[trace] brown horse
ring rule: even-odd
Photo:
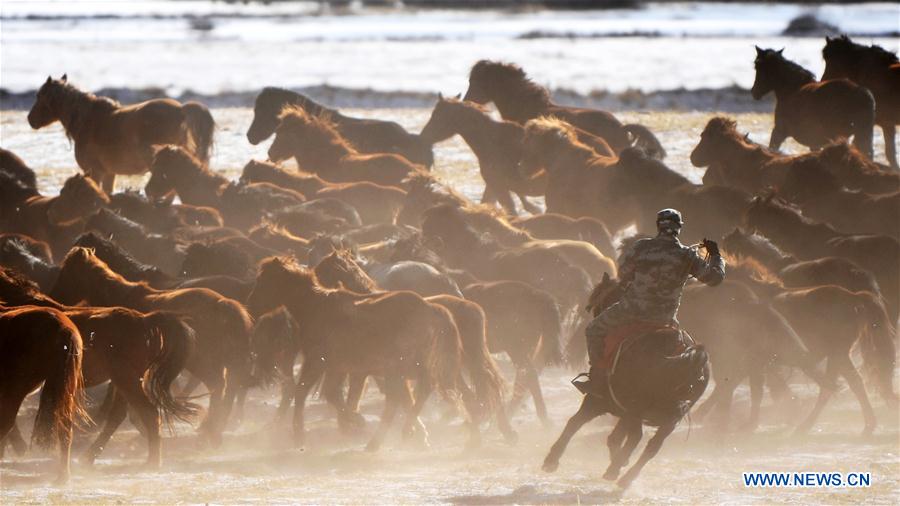
[[[300,108],[286,107],[279,116],[280,122],[273,142],[268,151],[269,160],[277,162],[293,157],[300,168],[316,174],[328,181],[336,183],[367,181],[386,186],[402,186],[402,182],[410,173],[425,172],[425,167],[413,163],[399,155],[391,153],[362,154],[344,138],[327,118],[312,116]]]
[[[341,135],[362,153],[396,153],[415,163],[430,167],[433,163],[433,153],[429,144],[421,141],[417,135],[408,133],[396,122],[349,117],[342,114],[338,111],[321,105],[301,94],[281,88],[265,87],[257,97],[254,106],[254,117],[247,133],[247,139],[251,144],[256,145],[274,134],[279,123],[279,115],[286,106],[292,106],[302,109],[312,116],[324,116],[329,118]]]
[[[779,190],[780,195],[798,205],[806,217],[829,223],[839,230],[846,232],[877,234],[900,237],[900,224],[896,221],[900,213],[900,192],[878,195],[870,195],[861,192],[846,190],[836,177],[814,159],[804,159],[797,162],[790,167]]]
[[[802,215],[799,211],[771,194],[767,196],[754,198],[746,213],[745,220],[750,230],[759,232],[768,237],[778,246],[803,260],[812,260],[824,257],[835,256],[847,258],[875,276],[887,303],[890,314],[897,315],[900,304],[900,264],[896,261],[900,256],[900,243],[893,237],[877,235],[854,235],[842,234],[827,224],[814,221]]]
[[[886,157],[890,165],[896,169],[900,169],[897,158],[895,134],[897,125],[900,121],[900,66],[900,62],[896,54],[876,45],[866,46],[853,42],[846,35],[836,38],[827,38],[822,53],[826,66],[821,80],[845,78],[869,89],[875,98],[876,108],[875,123],[881,127],[885,141]]]
[[[156,290],[145,284],[130,282],[111,270],[87,248],[73,248],[63,262],[57,283],[50,295],[66,304],[84,300],[96,306],[122,306],[145,312],[163,310],[189,316],[197,338],[196,353],[192,354],[186,365],[187,370],[206,384],[210,394],[210,406],[201,429],[214,445],[219,444],[237,390],[248,386],[250,374],[249,336],[252,325],[251,318],[241,304],[205,288],[195,288],[172,290]]]
[[[553,240],[574,240],[587,242],[593,245],[607,258],[615,258],[617,253],[612,243],[612,235],[606,225],[600,220],[590,217],[573,218],[565,215],[554,213],[546,213],[536,216],[510,218],[510,224],[527,232],[536,239]]]
[[[27,236],[23,236],[19,234],[1,234],[0,239],[0,266],[6,267],[15,270],[38,283],[43,289],[48,290],[54,285],[59,269],[52,261],[49,256],[44,256],[35,249]],[[46,247],[46,243],[37,243],[42,245]]]
[[[7,271],[0,270],[0,298],[14,304],[49,307],[63,312],[86,338],[84,345],[83,370],[84,383],[87,388],[109,382],[115,393],[101,433],[86,452],[86,462],[92,464],[126,416],[126,405],[130,406],[139,416],[148,440],[148,466],[158,468],[161,461],[160,434],[160,413],[171,419],[186,420],[193,416],[196,407],[191,403],[177,400],[171,395],[170,387],[182,370],[194,348],[194,331],[176,314],[164,312],[141,313],[120,307],[110,308],[73,307],[65,306],[42,294],[34,284]]]
[[[14,153],[6,149],[0,148],[0,171],[7,173],[23,183],[26,186],[33,189],[37,188],[36,176],[34,170],[29,167],[21,158]]]
[[[68,137],[75,143],[75,159],[86,175],[101,183],[105,191],[112,193],[116,174],[142,174],[148,170],[152,159],[152,146],[158,144],[174,144],[187,147],[204,162],[208,159],[213,140],[214,121],[207,107],[197,102],[181,104],[171,99],[156,99],[125,107],[113,100],[82,91],[67,82],[65,74],[60,80],[54,80],[50,76],[37,92],[35,102],[27,116],[32,129],[39,129],[60,120]]]
[[[43,385],[32,437],[38,445],[49,447],[57,443],[60,453],[58,483],[65,483],[70,475],[70,453],[74,425],[87,417],[82,407],[83,388],[82,375],[83,342],[78,329],[66,315],[56,309],[34,306],[12,307],[0,306],[0,391],[0,445],[5,444],[5,438],[15,426],[16,415],[25,397]]]
[[[679,331],[666,328],[631,336],[619,349],[615,365],[609,377],[610,396],[585,395],[579,409],[569,420],[559,438],[551,448],[543,463],[543,469],[551,473],[558,468],[559,460],[571,439],[584,424],[603,414],[610,413],[621,419],[608,438],[611,462],[603,478],[615,480],[643,436],[643,424],[659,427],[638,460],[618,481],[619,486],[626,488],[633,482],[647,462],[657,454],[665,440],[705,391],[710,375],[708,356],[702,345],[687,345]],[[590,298],[592,302],[601,301],[588,309],[598,313],[616,301],[621,293],[618,282],[606,276],[593,291]]]
[[[153,232],[160,233],[171,233],[177,229],[184,227],[220,227],[225,224],[219,211],[211,207],[195,206],[184,204],[174,204],[167,202],[152,202],[138,191],[134,190],[129,190],[111,195],[109,207],[125,217],[143,225]]]
[[[378,185],[370,182],[356,182],[336,184],[328,182],[315,175],[288,171],[275,164],[252,160],[244,167],[241,180],[248,182],[266,182],[302,193],[307,199],[322,198],[333,198],[351,205],[356,209],[365,224],[382,223],[394,223],[407,193],[396,187]]]
[[[96,232],[100,237],[114,238],[116,244],[129,254],[142,263],[155,266],[168,276],[177,277],[184,259],[184,253],[179,240],[173,236],[151,233],[144,227],[108,209],[104,208],[89,218],[86,223],[85,230]]]
[[[519,66],[495,61],[481,60],[472,67],[469,78],[469,87],[463,99],[481,104],[493,102],[504,119],[523,124],[530,120],[543,116],[554,116],[566,121],[578,128],[602,138],[617,152],[633,144],[643,148],[654,157],[663,158],[666,154],[664,148],[650,130],[641,125],[633,124],[624,125],[609,112],[592,109],[562,106],[552,102],[549,91],[531,80]]]
[[[756,76],[751,92],[754,99],[759,100],[771,91],[776,95],[775,122],[768,147],[776,151],[788,137],[792,137],[800,143],[815,150],[832,141],[853,136],[855,145],[871,159],[873,153],[872,140],[875,115],[875,102],[870,91],[846,79],[840,79],[817,82],[812,73],[784,57],[781,50],[763,49],[756,46]]]
[[[770,185],[778,185],[783,174],[779,167],[773,167],[770,162],[787,157],[751,141],[748,134],[741,134],[737,129],[735,121],[722,116],[718,116],[709,120],[702,133],[699,142],[690,155],[691,163],[696,167],[708,167],[702,179],[704,185],[723,185],[732,186],[748,192],[756,192]]]
[[[225,177],[211,170],[184,148],[171,145],[156,148],[150,168],[151,176],[143,190],[152,201],[164,199],[176,192],[183,202],[187,204],[212,207],[220,211],[226,223],[230,226],[246,230],[258,224],[265,214],[288,206],[305,202],[305,197],[300,193],[268,183],[234,184]]]
[[[550,294],[525,283],[510,281],[498,281],[487,283],[476,283],[466,286],[463,291],[465,297],[481,306],[486,316],[488,347],[492,353],[506,353],[516,368],[516,374],[513,393],[508,406],[511,412],[519,405],[527,391],[533,398],[538,418],[547,427],[551,425],[539,381],[539,375],[542,367],[562,364],[561,339],[562,332],[560,312],[554,299]]]
[[[407,428],[411,428],[435,385],[444,393],[455,389],[461,363],[462,350],[459,335],[451,314],[444,308],[427,302],[419,296],[410,292],[392,292],[381,294],[361,295],[342,289],[326,289],[320,285],[314,273],[289,261],[273,258],[262,263],[256,285],[249,298],[248,306],[253,314],[259,315],[283,305],[302,327],[302,347],[305,358],[295,394],[294,441],[298,446],[304,443],[304,408],[308,394],[326,371],[337,375],[354,374],[383,376],[386,397],[385,409],[380,424],[367,448],[374,451],[379,448],[398,409],[404,406],[408,411]],[[406,383],[408,379],[417,379],[417,394],[414,401]],[[343,399],[333,399],[336,403],[343,404]]]

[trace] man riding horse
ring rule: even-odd
[[[678,323],[675,317],[679,306],[685,281],[693,277],[710,286],[715,286],[723,282],[725,265],[715,241],[704,239],[700,246],[707,250],[708,259],[702,258],[696,248],[688,247],[679,242],[678,236],[683,226],[682,214],[674,209],[663,209],[657,213],[658,236],[637,241],[621,255],[619,271],[621,298],[598,315],[586,327],[586,334],[590,365],[590,370],[587,381],[575,382],[575,386],[583,393],[604,397],[608,396],[609,356],[604,340],[611,330],[622,331],[624,326],[637,325],[677,328]]]

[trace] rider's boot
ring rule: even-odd
[[[588,373],[583,373],[572,380],[572,384],[583,394],[588,395],[588,394],[603,398],[608,397],[609,392],[608,388],[608,373],[606,369],[599,366],[593,365]]]

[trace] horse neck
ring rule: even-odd
[[[87,92],[82,91],[72,87],[68,87],[64,92],[69,98],[60,101],[58,115],[67,135],[72,139],[77,141],[85,135],[87,130],[94,125],[93,116],[99,111],[98,104],[103,100]]]
[[[520,123],[524,123],[531,119],[544,115],[552,105],[549,101],[545,101],[540,97],[535,96],[531,97],[526,96],[524,94],[506,93],[491,98],[504,119]]]
[[[228,183],[228,179],[221,175],[215,173],[209,169],[198,166],[195,170],[188,174],[184,174],[185,178],[179,178],[175,180],[181,183],[176,190],[184,203],[194,205],[209,205],[217,203],[220,193],[222,187]]]
[[[349,155],[355,154],[355,151],[342,143],[332,140],[330,142],[322,143],[308,143],[304,146],[297,145],[294,156],[298,164],[302,169],[316,172],[323,167],[328,167],[338,163],[344,158]]]
[[[767,162],[778,156],[766,150],[763,147],[742,139],[729,137],[720,144],[722,156],[718,161],[727,165],[731,162],[735,162],[744,168],[759,169]]]
[[[98,306],[114,306],[127,304],[125,301],[134,297],[136,293],[145,293],[150,292],[148,288],[138,283],[128,281],[117,275],[111,275],[100,268],[96,266],[86,267],[90,281],[83,288],[89,295],[91,303]]]
[[[562,139],[557,144],[556,154],[552,158],[549,163],[548,172],[551,179],[555,176],[562,176],[574,172],[583,172],[586,168],[597,155],[591,148],[583,144]]]
[[[780,252],[773,245],[770,247],[751,243],[746,254],[757,261],[770,270],[774,271],[778,271],[790,264],[796,263],[796,258],[791,255]]]
[[[784,68],[778,78],[778,84],[773,87],[777,100],[782,100],[788,98],[803,86],[816,80],[812,77],[808,76],[792,69]]]
[[[497,141],[504,132],[509,131],[505,128],[506,122],[499,122],[490,117],[488,113],[468,107],[460,106],[451,119],[454,131],[460,135],[477,156],[481,156],[490,150],[498,147]]]
[[[767,226],[762,230],[763,234],[775,240],[778,245],[790,250],[793,254],[801,254],[809,248],[818,248],[826,242],[838,235],[835,231],[826,225],[819,223],[806,223],[792,213],[788,216],[789,211],[784,211],[785,215],[775,220],[768,220],[772,225]]]

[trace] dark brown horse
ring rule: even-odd
[[[9,307],[0,304],[0,445],[5,444],[5,438],[15,426],[16,415],[25,397],[43,385],[32,440],[42,446],[51,447],[57,444],[60,452],[58,483],[65,483],[70,475],[70,452],[74,425],[87,416],[82,407],[83,387],[82,374],[83,343],[78,329],[66,315],[55,309],[35,306]]]
[[[792,137],[800,143],[815,150],[832,141],[853,136],[855,145],[865,154],[871,158],[873,153],[872,140],[875,115],[875,102],[869,90],[846,79],[840,79],[817,82],[812,73],[784,57],[781,50],[763,49],[756,47],[757,56],[755,60],[756,76],[751,92],[754,99],[760,99],[770,92],[774,92],[776,97],[775,122],[769,145],[770,149],[777,150],[788,137]]]
[[[59,81],[48,77],[37,93],[35,102],[27,117],[32,128],[39,129],[60,120],[68,137],[75,143],[75,159],[86,175],[101,183],[105,191],[112,193],[116,174],[142,174],[148,170],[152,159],[152,146],[159,144],[174,144],[187,147],[200,159],[206,161],[213,141],[214,120],[206,106],[196,102],[181,104],[171,99],[156,99],[125,107],[113,100],[82,91],[68,83],[65,74]]]
[[[143,226],[128,219],[109,209],[104,208],[89,218],[85,226],[86,230],[96,232],[99,236],[107,238],[114,238],[116,244],[136,259],[146,264],[156,266],[166,274],[175,277],[179,275],[184,256],[179,240],[173,236],[152,233]]]
[[[311,115],[299,108],[287,107],[279,116],[280,122],[276,130],[275,138],[268,151],[269,160],[277,162],[293,157],[301,169],[314,173],[328,181],[336,183],[369,181],[380,185],[402,187],[402,181],[411,173],[425,172],[425,167],[413,163],[401,156],[393,153],[381,153],[367,154],[361,153],[347,141],[327,118]]]
[[[396,187],[378,185],[370,182],[330,183],[315,175],[288,171],[275,164],[252,160],[244,167],[241,180],[249,182],[266,182],[302,193],[307,199],[322,198],[334,198],[352,206],[357,210],[364,224],[381,223],[394,223],[407,193]]]
[[[250,378],[250,342],[251,318],[241,304],[205,288],[193,288],[173,290],[156,290],[145,284],[130,282],[111,270],[87,248],[73,248],[63,262],[60,274],[51,296],[65,303],[74,303],[84,300],[96,306],[122,306],[145,312],[163,310],[189,316],[197,338],[196,353],[192,354],[186,365],[187,370],[202,381],[210,392],[210,403],[208,412],[201,429],[214,445],[219,443],[237,391],[247,386]]]
[[[610,391],[608,396],[585,395],[578,411],[571,417],[559,438],[551,448],[543,463],[543,469],[551,473],[558,468],[559,460],[571,439],[584,424],[603,414],[610,413],[621,419],[608,438],[611,462],[603,478],[615,480],[642,438],[643,424],[659,427],[638,460],[617,482],[625,489],[633,482],[647,462],[657,454],[665,440],[705,391],[710,375],[707,353],[702,346],[683,346],[683,338],[678,331],[666,328],[631,336],[621,345],[609,379]],[[606,277],[591,293],[591,301],[602,301],[589,309],[598,313],[616,301],[621,293],[617,281]]]
[[[136,190],[130,190],[110,195],[109,207],[125,217],[147,227],[150,231],[158,233],[171,233],[181,227],[220,227],[225,224],[220,213],[212,207],[196,206],[185,204],[174,204],[167,202],[153,202]]]
[[[268,183],[233,184],[224,176],[213,171],[182,147],[171,145],[157,148],[150,168],[151,176],[144,189],[148,197],[153,200],[163,199],[176,192],[183,202],[187,204],[212,207],[220,211],[226,223],[231,226],[246,230],[258,224],[266,213],[278,210],[288,206],[305,202],[305,197],[300,193]]]
[[[876,45],[866,46],[853,42],[846,35],[836,38],[827,38],[822,53],[826,66],[821,80],[845,78],[869,89],[875,98],[876,108],[875,123],[881,127],[885,141],[886,157],[890,165],[895,169],[899,169],[895,136],[896,126],[900,121],[900,62],[896,54]]]
[[[450,313],[441,306],[431,304],[412,292],[391,292],[383,294],[360,295],[341,289],[327,289],[321,286],[313,272],[285,260],[275,258],[262,262],[256,285],[247,303],[252,313],[259,315],[283,305],[302,326],[304,362],[295,394],[294,441],[297,446],[304,443],[304,408],[308,394],[326,371],[339,376],[349,374],[383,376],[386,399],[385,408],[380,424],[368,446],[371,451],[379,448],[398,409],[404,407],[408,412],[407,428],[411,428],[432,389],[437,386],[442,392],[454,391],[461,364],[462,349],[458,331]],[[413,400],[406,384],[409,379],[417,379],[417,394]],[[343,399],[334,399],[334,403],[343,404]]]
[[[312,116],[327,116],[344,138],[362,153],[396,153],[415,163],[430,167],[433,162],[433,154],[430,145],[420,139],[417,135],[409,133],[396,122],[349,117],[342,114],[338,111],[321,105],[301,94],[281,88],[265,87],[256,98],[252,123],[247,132],[247,139],[251,144],[256,145],[274,134],[279,123],[278,116],[286,106],[294,106],[302,109]]]
[[[71,319],[85,339],[84,345],[83,374],[85,387],[90,387],[109,382],[115,393],[101,433],[86,452],[86,462],[92,464],[126,416],[126,407],[130,406],[139,415],[148,443],[148,466],[158,468],[161,462],[160,413],[171,419],[186,420],[193,416],[196,407],[191,403],[175,399],[170,392],[171,385],[180,373],[194,348],[194,332],[179,316],[165,312],[153,312],[146,314],[123,308],[101,308],[65,306],[42,294],[34,284],[7,271],[0,270],[0,298],[17,305],[25,304],[52,308],[61,311]]]
[[[732,186],[748,192],[756,192],[770,185],[778,185],[783,174],[779,167],[772,168],[770,162],[779,159],[788,158],[750,140],[748,135],[741,134],[737,129],[735,121],[723,116],[718,116],[709,120],[702,133],[699,142],[690,155],[691,163],[696,167],[708,167],[702,179],[704,185],[723,185]]]
[[[33,189],[37,188],[36,176],[34,170],[29,167],[21,158],[14,153],[6,149],[0,148],[0,171],[7,173],[23,183],[26,186]]]
[[[654,157],[663,158],[666,154],[664,148],[650,130],[643,126],[635,124],[624,125],[609,112],[592,109],[561,106],[552,101],[548,90],[529,79],[523,70],[516,65],[494,61],[481,60],[472,67],[469,78],[469,87],[463,99],[482,104],[489,102],[494,103],[504,119],[523,124],[530,120],[543,116],[554,116],[566,121],[578,128],[602,138],[617,152],[631,145],[636,145],[644,149]]]

